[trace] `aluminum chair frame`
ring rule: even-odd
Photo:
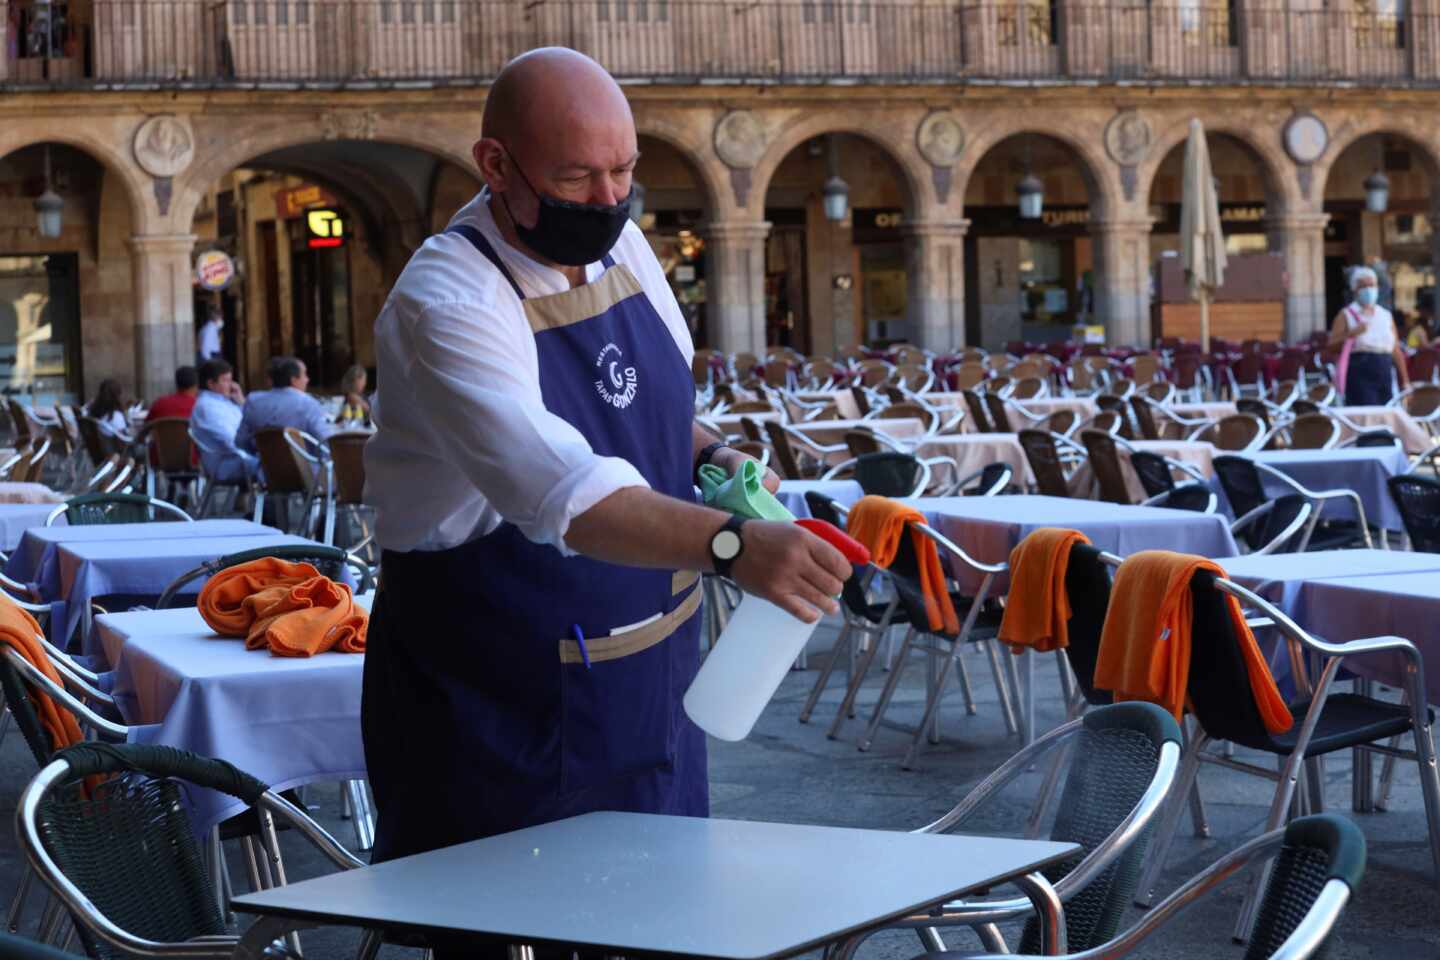
[[[1139,801],[1113,832],[1052,887],[1063,905],[1079,894],[1141,838],[1163,810],[1181,769],[1182,747],[1169,740],[1161,745],[1155,770]],[[848,960],[866,939],[883,929],[912,929],[925,932],[922,941],[939,942],[939,927],[978,927],[1027,919],[1035,913],[1033,902],[1024,896],[994,900],[968,900],[947,902],[925,913],[902,918],[843,941],[833,955],[833,960]],[[1086,728],[1084,718],[1076,718],[1061,724],[1024,747],[983,780],[944,816],[912,833],[946,833],[961,824],[1008,784],[1034,769],[1039,758],[1051,752],[1068,750],[1071,740]],[[985,931],[981,939],[988,935],[999,936],[998,932]],[[1062,751],[1053,755],[1063,760]]]
[[[1310,500],[1315,507],[1315,512],[1311,522],[1311,535],[1322,517],[1324,501],[1340,499],[1347,499],[1353,502],[1366,549],[1374,547],[1361,498],[1356,491],[1345,489],[1335,489],[1320,491],[1311,490],[1279,470],[1267,464],[1249,460],[1259,472],[1284,484],[1294,493]],[[1267,512],[1269,504],[1263,504],[1237,519],[1232,526],[1232,530],[1240,527],[1253,516]]]
[[[179,506],[157,498],[149,496],[147,505],[151,510],[166,514],[181,522],[194,522],[194,518]],[[61,503],[45,519],[44,527],[52,527],[58,519],[66,513],[69,508],[69,503]]]
[[[106,917],[62,871],[46,850],[38,826],[41,805],[47,793],[65,780],[70,772],[70,764],[59,758],[43,767],[21,794],[17,816],[17,833],[28,863],[77,922],[84,923],[91,933],[119,950],[138,956],[161,958],[191,958],[195,960],[220,960],[233,956],[241,938],[237,936],[216,936],[175,943],[156,942],[134,935]],[[265,874],[273,867],[278,886],[286,883],[275,823],[277,816],[304,837],[339,869],[356,869],[367,865],[344,849],[322,826],[274,791],[267,789],[259,799],[257,812],[261,827],[258,839],[264,854]]]
[[[1285,529],[1260,548],[1247,555],[1268,555],[1277,551],[1293,537],[1300,533],[1301,537],[1295,550],[1290,552],[1305,552],[1320,516],[1320,512],[1316,510],[1312,502],[1307,501],[1297,515]],[[1277,501],[1272,500],[1249,512],[1230,525],[1231,532],[1234,537],[1246,527],[1257,522],[1275,509]]]
[[[1142,402],[1146,403],[1153,417],[1158,416],[1164,419],[1167,423],[1179,426],[1182,438],[1191,439],[1195,434],[1216,422],[1213,418],[1185,418],[1173,412],[1167,404],[1157,401],[1145,394],[1136,394]],[[1163,432],[1162,424],[1157,421],[1157,431]]]
[[[1248,442],[1246,446],[1238,450],[1224,450],[1216,445],[1217,449],[1221,449],[1227,453],[1243,453],[1254,452],[1262,449],[1269,438],[1269,430],[1261,419],[1255,415],[1237,412],[1215,420],[1209,421],[1206,426],[1196,431],[1186,439],[1196,441],[1204,431],[1213,427],[1217,429],[1222,422],[1233,419],[1244,418],[1253,422],[1257,428],[1254,437]]]
[[[1141,500],[1138,505],[1145,506],[1167,507],[1168,503],[1180,485],[1160,494]],[[1218,496],[1211,490],[1206,509],[1202,512],[1208,514],[1215,514],[1218,510]],[[1187,483],[1186,487],[1192,486]]]
[[[1287,447],[1293,449],[1333,449],[1338,445],[1342,430],[1341,424],[1337,415],[1332,414],[1312,415],[1323,417],[1328,421],[1330,428],[1329,437],[1318,447],[1308,447],[1298,448],[1293,446],[1293,431],[1296,423],[1301,417],[1292,417],[1282,422],[1278,422],[1272,431],[1272,435],[1284,438]]]
[[[283,433],[284,441],[294,457],[303,477],[308,475],[311,479],[302,511],[303,535],[311,531],[310,515],[318,505],[320,512],[315,524],[323,533],[318,539],[327,544],[332,543],[335,519],[333,464],[328,455],[328,448],[319,440],[306,432],[293,427],[285,427]],[[262,486],[256,497],[254,522],[261,523],[266,492]],[[320,451],[319,455],[310,453],[310,448]]]
[[[1285,640],[1299,699],[1310,698],[1309,710],[1301,720],[1295,744],[1278,771],[1239,760],[1221,753],[1205,752],[1212,739],[1196,725],[1195,735],[1187,745],[1175,798],[1186,798],[1196,781],[1200,763],[1210,763],[1278,782],[1264,829],[1272,832],[1285,825],[1294,800],[1304,809],[1319,788],[1318,768],[1311,764],[1305,772],[1306,752],[1344,658],[1354,655],[1387,652],[1399,654],[1405,661],[1404,688],[1408,698],[1415,750],[1406,751],[1372,742],[1352,749],[1417,761],[1427,821],[1435,880],[1440,887],[1440,779],[1427,704],[1423,657],[1413,643],[1401,637],[1379,636],[1335,644],[1312,636],[1273,604],[1232,580],[1216,577],[1215,588],[1269,619]],[[1151,850],[1137,888],[1137,906],[1148,906],[1160,871],[1164,866],[1184,802],[1172,800],[1156,831],[1157,847]],[[1238,916],[1234,937],[1244,942],[1253,926],[1264,875],[1252,879],[1250,890]],[[1319,679],[1312,682],[1306,661],[1316,657],[1320,665]],[[1296,789],[1304,773],[1311,792]]]
[[[857,743],[859,751],[868,751],[881,726],[912,733],[911,743],[902,762],[903,769],[915,770],[924,740],[939,743],[938,711],[952,669],[959,676],[969,715],[976,711],[961,656],[998,575],[1008,572],[1008,563],[988,564],[979,561],[927,524],[912,523],[907,525],[931,540],[954,560],[981,574],[982,578],[954,640],[938,637],[912,623],[895,655],[895,659],[865,732]],[[885,721],[884,717],[899,683],[907,657],[913,648],[926,655],[929,669],[926,703],[920,723],[913,728]],[[1008,733],[1014,734],[1020,731],[1011,691],[1016,688],[1012,658],[1005,658],[1003,668],[993,640],[975,641],[984,645],[989,658],[994,681]],[[930,642],[917,642],[917,638],[928,638]]]
[[[1062,960],[1110,960],[1131,955],[1155,934],[1164,930],[1170,921],[1232,878],[1261,860],[1272,861],[1284,845],[1285,829],[1278,829],[1253,839],[1225,855],[1185,883],[1148,912],[1131,928],[1104,944],[1073,954],[1060,954]],[[1352,894],[1351,888],[1344,880],[1333,878],[1328,880],[1310,909],[1285,941],[1270,956],[1269,960],[1307,960],[1315,955],[1337,924]],[[1039,956],[1003,953],[981,954],[964,953],[965,960],[1043,960]]]
[[[251,485],[249,481],[219,481],[211,476],[205,461],[206,455],[220,452],[203,442],[196,436],[192,427],[188,434],[199,455],[199,470],[201,478],[201,498],[196,510],[196,518],[204,518],[208,516],[217,491],[227,487],[234,490],[236,499],[244,491],[249,489]]]
[[[154,610],[163,610],[168,608],[181,587],[198,577],[211,576],[230,565],[221,562],[248,555],[252,558],[270,556],[276,551],[313,549],[317,552],[334,551],[344,554],[343,558],[337,556],[333,562],[346,563],[358,572],[360,584],[355,593],[363,593],[374,586],[374,574],[370,565],[354,552],[330,545],[316,544],[312,549],[302,545],[286,545],[270,548],[258,548],[240,553],[226,555],[203,563],[181,574],[171,581],[157,599]]]
[[[899,596],[891,594],[878,622],[873,622],[855,612],[842,602],[841,606],[843,626],[799,715],[799,723],[808,723],[843,653],[847,654],[845,693],[826,734],[828,739],[836,739],[840,728],[845,719],[854,717],[854,705],[864,671],[857,669],[857,649],[865,658],[868,669],[870,651],[878,647],[891,628],[893,618],[899,607]],[[861,576],[860,589],[867,598],[872,587],[878,586],[877,580],[884,582],[885,572],[871,563]],[[856,641],[867,640],[862,646]]]
[[[773,421],[765,421],[764,428],[768,433],[773,425],[791,445],[791,452],[801,473],[814,469],[816,477],[824,473],[828,455],[836,453],[848,453],[848,447],[844,444],[821,444],[813,440],[804,433],[787,424]],[[815,468],[808,468],[800,458],[801,453],[817,463]],[[803,475],[790,479],[806,479]],[[771,433],[772,442],[775,436]]]

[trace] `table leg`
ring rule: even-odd
[[[1367,750],[1355,747],[1352,751],[1352,810],[1358,813],[1369,813],[1374,811],[1373,788],[1373,755]],[[1355,683],[1356,692],[1365,697],[1374,697],[1373,681],[1365,679],[1357,679]]]
[[[231,960],[263,960],[269,947],[278,940],[300,930],[314,928],[317,924],[299,919],[268,916],[261,916],[250,926],[240,940],[231,956]]]
[[[1013,882],[1027,895],[1034,907],[1041,926],[1042,954],[1050,956],[1064,955],[1067,951],[1066,927],[1063,906],[1053,887],[1041,873],[1035,872],[1016,878]]]

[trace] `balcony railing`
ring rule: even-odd
[[[91,0],[87,23],[65,20],[67,5],[0,0],[0,13],[19,8],[20,57],[0,51],[0,87],[83,87],[366,86],[404,84],[470,84],[487,82],[514,53],[540,45],[566,45],[589,53],[624,80],[681,83],[729,81],[773,83],[861,82],[914,83],[1117,81],[1160,84],[1210,81],[1223,83],[1440,85],[1440,15],[1405,16],[1285,7],[1286,0],[1079,3],[1057,0],[884,3],[870,0],[792,0],[757,2],[699,0]],[[29,12],[43,7],[58,12],[44,36]]]

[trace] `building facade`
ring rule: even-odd
[[[736,352],[782,341],[814,354],[863,340],[902,339],[939,349],[1068,335],[1076,322],[1100,325],[1114,344],[1151,340],[1153,276],[1178,245],[1180,166],[1191,117],[1206,124],[1232,253],[1268,257],[1276,282],[1275,332],[1294,339],[1324,325],[1340,304],[1344,264],[1377,257],[1389,263],[1396,305],[1412,310],[1433,287],[1435,176],[1440,167],[1440,22],[1431,0],[1154,2],[785,0],[741,5],[705,0],[224,0],[79,0],[45,4],[0,0],[8,30],[0,74],[0,389],[88,395],[109,375],[146,397],[165,391],[174,366],[194,358],[194,325],[213,309],[226,315],[225,351],[252,381],[272,352],[300,353],[328,381],[349,364],[374,365],[370,323],[410,252],[478,189],[470,158],[489,81],[509,56],[537,45],[564,44],[594,55],[627,85],[642,143],[643,221],[703,344]],[[212,249],[230,254],[236,276],[222,293],[196,288],[196,256]],[[316,248],[308,214],[319,209],[346,224],[340,245]],[[1039,218],[1018,217],[1016,188],[1028,174],[1040,179],[1045,209]],[[47,189],[63,202],[59,236],[42,236],[34,203]],[[1385,213],[1365,210],[1365,182],[1378,170],[1389,179]],[[826,183],[844,184],[843,216],[826,216]]]

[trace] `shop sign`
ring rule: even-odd
[[[320,206],[330,206],[334,204],[334,199],[318,185],[308,184],[301,187],[275,191],[275,203],[278,216],[283,219],[289,219],[297,217],[309,207]]]
[[[203,289],[209,291],[220,291],[226,289],[235,278],[236,270],[232,257],[220,250],[210,250],[200,253],[196,259],[195,272],[196,282]]]
[[[679,264],[674,269],[674,278],[677,283],[691,283],[695,281],[696,277],[696,269],[693,265],[685,264]]]
[[[334,209],[323,208],[306,210],[307,248],[312,249],[337,248],[343,246],[345,237],[345,223],[340,213]]]

